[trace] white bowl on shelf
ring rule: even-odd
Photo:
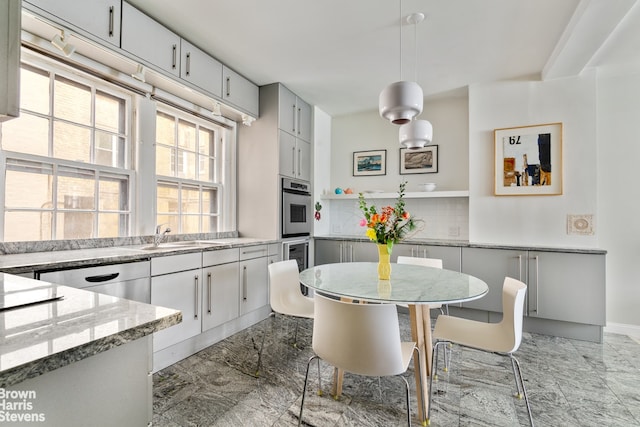
[[[422,184],[418,184],[420,191],[425,191],[427,192],[434,191],[436,187],[436,184],[434,183],[420,183]]]

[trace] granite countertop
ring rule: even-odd
[[[61,299],[0,311],[0,388],[4,388],[143,337],[181,322],[183,317],[180,311],[118,298],[83,290],[0,273],[0,299],[5,303],[19,293],[30,292],[55,292]]]

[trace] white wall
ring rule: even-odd
[[[331,159],[331,132],[332,126],[331,117],[319,108],[314,107],[313,166],[313,187],[314,199],[313,204],[320,202],[323,207],[320,212],[322,218],[318,221],[314,220],[314,235],[325,235],[329,233],[329,208],[326,203],[320,200],[320,196],[324,189],[330,188],[331,170],[330,171]]]
[[[567,234],[567,214],[590,214],[597,216],[597,149],[596,126],[596,71],[585,71],[581,77],[542,82],[534,81],[514,81],[475,85],[469,88],[469,139],[470,209],[469,240],[473,242],[541,246],[597,248],[599,232],[596,220],[596,230],[594,236],[572,235]],[[554,196],[494,196],[494,140],[493,129],[501,128],[552,123],[563,122],[563,194]]]
[[[607,258],[607,325],[609,329],[640,336],[640,284],[637,267],[640,257],[640,201],[636,180],[636,171],[640,157],[640,64],[634,67],[600,69],[598,73],[598,116],[597,127],[598,149],[598,210],[600,241],[601,246],[608,251]]]

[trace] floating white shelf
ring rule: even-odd
[[[432,192],[406,192],[404,196],[405,199],[416,198],[441,198],[464,197],[469,197],[469,191],[434,191]],[[382,192],[380,193],[364,193],[365,199],[394,199],[398,197],[398,192]],[[319,197],[322,200],[358,199],[358,193],[354,193],[352,194],[324,194]]]

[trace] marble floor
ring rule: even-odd
[[[180,362],[154,374],[153,427],[220,426],[297,426],[306,363],[311,355],[311,320],[300,321],[297,349],[291,345],[296,322],[278,315],[265,320]],[[516,355],[521,363],[536,426],[640,426],[640,341],[623,335],[607,334],[602,344],[525,333],[522,345]],[[529,422],[524,401],[513,397],[515,386],[508,358],[453,346],[450,372],[439,372],[431,417],[431,426],[528,426]],[[369,378],[346,374],[343,397],[337,402],[329,395],[332,367],[321,363],[323,396],[317,394],[317,365],[313,363],[302,425],[321,426],[404,426],[406,421],[402,378]],[[264,334],[265,339],[261,370],[256,374],[258,351]],[[409,339],[408,315],[400,314],[404,339]],[[414,425],[421,425],[417,422],[415,394],[412,388],[412,416]],[[412,368],[405,374],[414,387]]]

